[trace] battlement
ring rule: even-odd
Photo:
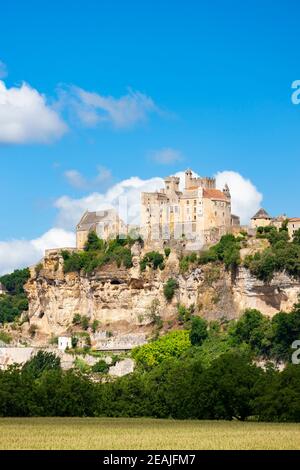
[[[215,189],[216,187],[216,179],[212,177],[193,177],[192,175],[192,171],[190,170],[186,170],[185,175],[185,189],[187,190],[200,188],[207,189]]]

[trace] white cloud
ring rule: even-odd
[[[71,247],[75,246],[75,236],[74,232],[69,232],[59,228],[53,228],[40,237],[32,240],[13,240],[2,242],[0,242],[0,275],[11,272],[15,269],[26,267],[35,264],[43,257],[45,249],[61,247]]]
[[[7,88],[4,82],[0,80],[0,143],[17,143],[40,142],[45,143],[61,137],[66,132],[67,127],[55,110],[47,105],[45,97],[36,90],[25,83],[18,87]]]
[[[0,79],[5,78],[7,75],[7,68],[5,63],[1,61],[0,62]]]
[[[152,153],[151,156],[152,160],[159,164],[166,165],[174,163],[181,161],[183,157],[180,151],[170,148],[163,148]]]
[[[160,113],[159,109],[151,98],[144,94],[138,91],[129,90],[127,94],[118,98],[111,96],[104,96],[94,92],[87,91],[75,86],[64,89],[60,89],[60,106],[63,108],[69,108],[75,113],[82,124],[88,127],[94,127],[98,124],[103,123],[109,123],[118,128],[130,128],[139,123],[147,120],[149,114],[154,113]]]
[[[82,198],[75,199],[68,196],[63,196],[56,200],[55,206],[59,211],[57,225],[66,229],[72,229],[78,222],[80,218],[86,210],[95,211],[104,210],[110,208],[115,208],[119,212],[122,219],[134,224],[138,224],[140,219],[140,202],[141,192],[148,192],[157,190],[163,187],[164,183],[162,178],[157,177],[146,180],[136,177],[132,177],[112,186],[104,193],[94,192]]]
[[[91,179],[86,178],[78,171],[73,169],[65,172],[64,174],[66,178],[70,185],[76,188],[81,189],[90,189],[94,187],[104,186],[112,179],[112,175],[110,170],[101,166],[97,166],[97,173],[95,177]]]
[[[226,183],[227,183],[230,189],[232,200],[232,212],[237,215],[240,216],[242,224],[248,224],[250,219],[257,211],[261,207],[261,203],[263,198],[262,194],[261,194],[250,180],[245,178],[237,172],[231,171],[222,171],[224,172],[219,172],[215,175],[218,188],[223,189]]]

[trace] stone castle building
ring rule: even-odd
[[[83,249],[90,231],[95,231],[99,237],[105,240],[121,235],[127,235],[133,230],[142,236],[148,245],[171,240],[185,240],[198,243],[199,247],[216,242],[225,234],[239,228],[240,224],[239,217],[231,214],[231,197],[229,188],[226,184],[223,191],[216,189],[216,179],[207,177],[201,178],[194,178],[191,170],[186,170],[185,175],[185,189],[180,190],[180,178],[173,176],[165,177],[165,188],[155,192],[142,192],[141,197],[141,222],[140,227],[134,227],[125,224],[114,209],[95,212],[86,211],[82,217],[76,228],[76,249]]]
[[[165,178],[165,188],[155,192],[141,193],[141,232],[144,239],[151,242],[166,240],[180,240],[184,239],[197,242],[201,246],[217,242],[222,235],[232,231],[233,226],[240,226],[239,218],[231,214],[231,197],[229,188],[226,184],[223,190],[216,189],[216,179],[207,177],[201,178],[194,178],[191,170],[186,170],[185,175],[185,188],[180,191],[180,178],[173,176]]]
[[[100,239],[106,240],[110,238],[114,238],[118,235],[127,235],[128,231],[128,227],[122,220],[114,209],[108,209],[103,211],[93,212],[86,211],[83,215],[76,228],[76,249],[83,249],[86,243],[88,236],[89,232],[95,231]]]

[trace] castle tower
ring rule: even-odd
[[[229,188],[226,182],[224,189],[223,190],[224,195],[229,198],[231,198],[231,196]]]
[[[173,192],[178,192],[179,190],[180,177],[171,176],[166,178],[165,179],[165,189],[166,193]]]
[[[185,189],[190,189],[192,186],[193,185],[192,180],[193,180],[192,171],[189,169],[188,168],[185,172]]]

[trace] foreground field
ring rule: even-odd
[[[0,422],[0,449],[52,449],[83,449],[87,450],[118,449],[122,450],[143,449],[159,450],[194,449],[204,449],[208,450],[217,449],[283,449],[300,449],[300,424],[278,424],[200,421],[184,421],[141,419],[55,418],[2,418]]]

